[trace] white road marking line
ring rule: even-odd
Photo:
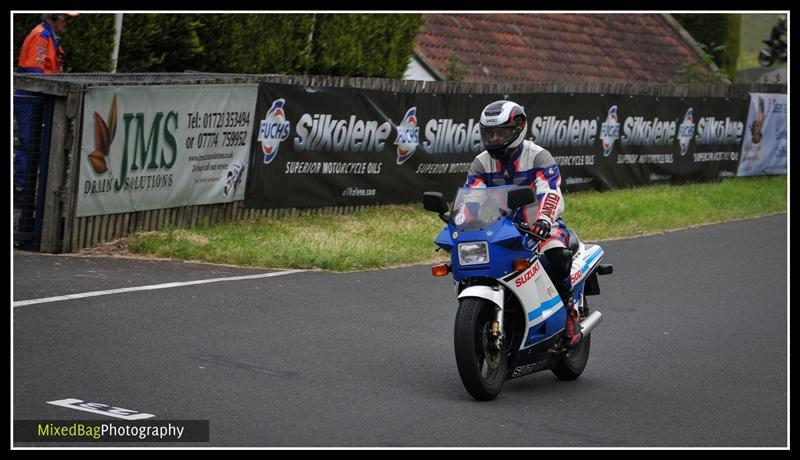
[[[253,275],[231,277],[168,283],[115,289],[80,293],[36,299],[24,300],[13,302],[13,308],[29,305],[90,297],[148,290],[153,290],[219,282],[230,281],[265,278],[286,275],[306,271],[304,270],[287,270],[285,271],[275,272]]]

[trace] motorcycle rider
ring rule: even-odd
[[[786,49],[786,43],[783,37],[787,33],[786,22],[786,17],[783,15],[778,16],[777,24],[772,28],[769,40],[772,48],[777,51],[776,57],[785,53]]]
[[[516,220],[541,239],[538,244],[547,261],[545,268],[566,307],[567,315],[565,329],[567,340],[567,348],[573,348],[579,344],[582,338],[579,315],[573,299],[573,293],[570,275],[573,254],[569,247],[569,231],[560,216],[564,209],[564,200],[560,190],[561,179],[559,169],[550,152],[530,141],[524,139],[527,132],[527,119],[523,106],[511,101],[500,100],[491,103],[484,108],[480,117],[480,131],[485,150],[475,158],[469,170],[465,187],[472,188],[508,185],[522,185],[534,188],[537,201],[523,209],[522,216],[518,215]]]

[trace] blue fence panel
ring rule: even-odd
[[[13,163],[13,211],[14,247],[38,252],[41,238],[42,224],[41,217],[43,213],[52,120],[52,98],[33,94],[17,90],[14,95],[14,140]]]

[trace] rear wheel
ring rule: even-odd
[[[588,362],[591,343],[591,333],[584,336],[578,346],[565,354],[551,371],[560,379],[565,380],[573,380],[578,378],[584,370]],[[588,315],[589,309],[585,296],[582,294],[579,309],[582,320]]]
[[[454,343],[457,367],[463,384],[467,390],[476,400],[491,400],[499,394],[504,384],[508,361],[508,356],[502,345],[498,348],[491,335],[491,326],[494,320],[495,312],[495,305],[487,300],[478,298],[465,298],[460,301],[455,323]]]

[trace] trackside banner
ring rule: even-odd
[[[551,152],[560,166],[563,190],[611,189],[658,183],[678,183],[689,180],[707,180],[736,175],[747,112],[747,100],[727,98],[672,98],[639,96],[547,94],[430,94],[273,84],[261,84],[256,112],[256,134],[244,206],[256,208],[300,207],[419,202],[424,191],[437,189],[449,197],[464,183],[473,158],[483,150],[478,126],[481,110],[492,101],[509,98],[525,106],[528,117],[528,138]]]
[[[85,98],[78,194],[76,213],[78,217],[242,200],[247,176],[247,164],[257,124],[254,115],[259,85],[186,85],[89,88]]]
[[[747,176],[767,174],[787,174],[787,117],[788,111],[786,94],[751,93],[745,136],[742,146],[742,154],[738,169],[738,176]]]

